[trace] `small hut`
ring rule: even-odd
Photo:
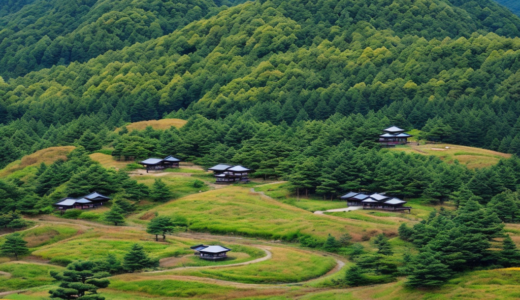
[[[207,169],[213,171],[216,178],[216,184],[228,184],[236,182],[245,182],[243,183],[249,182],[249,173],[254,172],[247,168],[240,165],[235,166],[231,166],[226,164],[219,164]]]
[[[200,244],[202,245],[197,245],[189,248],[195,250],[195,255],[199,256],[201,259],[210,260],[222,260],[227,258],[227,252],[231,251],[231,249],[219,245],[215,245],[207,246]]]
[[[395,126],[393,126],[383,130],[384,132],[383,134],[379,136],[379,144],[386,147],[393,147],[397,145],[401,145],[409,143],[408,142],[408,138],[412,137],[412,135],[410,135],[404,132],[405,130]]]

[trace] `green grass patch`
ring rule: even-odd
[[[222,269],[183,270],[168,272],[168,274],[179,274],[191,276],[206,277],[230,281],[248,283],[282,283],[299,282],[318,277],[326,273],[336,265],[336,261],[331,256],[324,256],[308,252],[295,249],[271,247],[272,259],[258,263],[244,266],[231,267]]]
[[[212,295],[221,295],[236,290],[235,288],[211,284],[202,283],[190,281],[164,280],[153,280],[131,281],[112,279],[111,284],[109,288],[123,291],[144,293],[157,296],[191,298],[205,296],[205,299],[210,299]],[[127,298],[131,300],[135,298]]]
[[[185,168],[179,167],[181,168],[174,168],[166,169],[163,171],[170,173],[180,173],[197,174],[204,174],[208,173],[204,170],[192,168]]]
[[[326,213],[324,214],[345,218],[350,219],[359,220],[367,222],[379,224],[396,225],[399,223],[395,221],[393,221],[375,218],[370,216],[366,214],[360,213],[357,211],[351,211],[349,212],[338,212]]]
[[[41,265],[17,262],[10,262],[6,263],[0,264],[0,271],[10,273],[11,276],[0,275],[0,292],[26,289],[41,286],[52,284],[54,279],[49,275],[49,271],[53,270],[58,271],[62,270],[62,268],[57,266]]]
[[[158,177],[150,175],[138,176],[132,177],[139,182],[151,187],[156,179],[161,179],[169,188],[173,195],[172,199],[176,199],[184,196],[209,190],[209,186],[205,185],[201,187],[196,187],[195,181],[196,183],[197,178],[190,176],[175,176],[173,172],[172,176],[162,176]]]

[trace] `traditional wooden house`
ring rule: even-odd
[[[210,260],[219,260],[226,259],[227,257],[227,252],[231,251],[231,249],[219,245],[215,245],[207,246],[200,244],[202,245],[197,245],[189,248],[195,250],[195,255],[199,256],[201,259]]]
[[[347,201],[348,206],[360,206],[362,205],[361,201],[362,201],[369,197],[369,196],[362,193],[350,192],[349,193],[339,198]]]
[[[180,160],[172,156],[167,157],[163,159],[157,158],[149,158],[143,161],[139,162],[139,164],[143,165],[146,169],[147,173],[150,171],[159,170],[163,170],[167,168],[178,168],[179,166]]]
[[[384,133],[379,137],[379,144],[386,147],[393,147],[397,145],[401,145],[409,143],[408,142],[408,138],[412,137],[412,136],[404,132],[405,130],[395,126],[393,126],[388,128],[384,129]]]
[[[407,203],[406,201],[396,198],[387,197],[383,195],[385,197],[379,197],[379,201],[376,196],[375,198],[370,197],[362,201],[363,209],[377,209],[391,211],[406,211],[411,212],[411,207],[402,206]]]
[[[58,202],[53,205],[62,212],[68,209],[88,209],[95,208],[101,206],[105,203],[111,199],[97,192],[94,192],[86,196],[79,198],[75,198],[67,197],[62,199]]]
[[[244,183],[249,182],[249,174],[253,171],[240,165],[235,166],[231,166],[224,164],[220,164],[215,166],[207,169],[213,171],[216,178],[216,184],[228,184],[236,182],[242,182]]]

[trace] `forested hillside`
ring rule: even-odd
[[[22,76],[31,71],[69,63],[75,61],[84,62],[110,50],[114,50],[162,36],[184,26],[193,21],[218,12],[218,6],[232,4],[228,1],[199,0],[195,1],[162,1],[150,0],[142,1],[120,0],[113,1],[101,0],[70,1],[66,0],[38,0],[34,1],[18,1],[0,6],[0,52],[2,56],[0,63],[0,74],[3,78]]]
[[[519,2],[515,0],[494,0],[496,1],[502,5],[508,8],[517,15],[520,14],[520,2]]]

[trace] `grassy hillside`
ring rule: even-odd
[[[73,146],[64,146],[60,147],[52,147],[43,149],[29,155],[25,156],[20,160],[14,162],[10,164],[0,171],[0,178],[4,177],[26,168],[35,167],[39,166],[41,163],[50,164],[54,162],[59,159],[66,160],[68,155],[75,147]],[[20,173],[21,176],[25,173]]]
[[[125,126],[129,131],[136,130],[143,130],[150,125],[153,129],[158,130],[164,130],[169,128],[173,126],[173,127],[180,128],[186,124],[187,122],[186,120],[176,119],[162,119],[158,120],[152,120],[136,122],[126,125]],[[119,128],[115,131],[117,132],[121,129]]]
[[[503,153],[485,149],[449,144],[427,144],[425,145],[413,145],[399,146],[388,149],[391,151],[400,151],[408,153],[414,153],[424,155],[431,155],[439,157],[444,161],[448,163],[454,163],[455,160],[471,169],[488,167],[497,163],[501,159],[506,159],[511,157],[511,154]]]

